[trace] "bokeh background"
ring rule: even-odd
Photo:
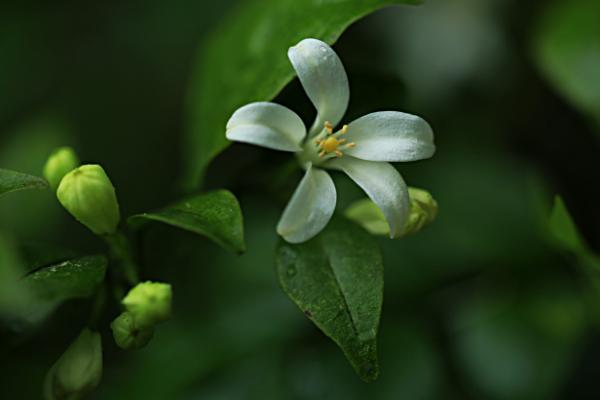
[[[431,0],[422,6],[385,8],[352,25],[334,46],[347,68],[351,86],[351,102],[346,121],[374,110],[393,109],[421,115],[434,127],[438,152],[431,160],[397,166],[409,184],[428,189],[440,203],[439,219],[417,235],[394,241],[380,239],[385,265],[385,297],[380,332],[381,379],[370,385],[360,381],[337,348],[304,317],[278,287],[274,269],[275,225],[301,171],[289,173],[288,156],[250,146],[234,145],[218,156],[208,169],[203,188],[229,188],[239,197],[244,212],[248,252],[243,256],[231,255],[204,239],[161,225],[146,231],[139,245],[146,266],[142,277],[172,282],[175,295],[174,318],[159,329],[149,347],[137,352],[121,352],[104,330],[105,365],[103,381],[92,399],[598,399],[600,297],[589,271],[577,256],[557,246],[550,237],[547,220],[554,195],[560,194],[591,249],[600,248],[600,169],[598,165],[600,129],[600,8],[594,0],[519,1],[515,0]],[[116,186],[123,216],[159,208],[183,195],[185,104],[194,70],[204,55],[197,50],[207,34],[226,21],[241,1],[132,0],[99,2],[37,1],[9,2],[0,6],[0,167],[39,175],[48,154],[57,146],[73,145],[84,162],[101,162]],[[39,399],[44,374],[85,323],[87,303],[67,304],[35,331],[4,339],[0,347],[0,397],[8,399]],[[19,192],[0,199],[0,232],[14,242],[67,246],[81,253],[104,251],[101,243],[63,211],[50,192]],[[276,98],[309,121],[314,112],[296,79]],[[364,195],[342,175],[335,175],[341,209]]]

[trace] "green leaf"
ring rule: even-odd
[[[334,219],[322,233],[308,242],[294,245],[281,240],[277,250],[276,259],[278,277],[283,290],[316,326],[338,344],[360,377],[367,382],[374,381],[378,375],[378,365],[376,349],[376,342],[383,296],[383,268],[381,254],[373,238],[358,226],[344,219]]]
[[[96,256],[88,256],[66,261],[42,268],[28,275],[20,282],[29,299],[23,306],[18,309],[17,316],[31,323],[40,321],[64,301],[80,298],[86,298],[95,294],[99,286],[103,282],[107,266],[107,258],[97,254]]]
[[[48,188],[48,183],[42,178],[23,173],[0,168],[0,196],[10,192],[29,189],[44,189]]]
[[[549,219],[549,226],[550,232],[558,245],[566,249],[575,253],[580,253],[586,250],[587,247],[563,201],[560,196],[555,196],[554,203]]]
[[[541,19],[534,37],[534,55],[539,67],[556,89],[578,108],[600,121],[600,24],[598,20],[600,13],[600,2],[591,0],[554,1]]]
[[[288,48],[305,38],[317,38],[332,45],[349,25],[364,16],[384,6],[395,4],[415,4],[415,0],[308,1],[288,0],[252,0],[243,3],[213,34],[201,48],[193,72],[187,107],[188,119],[187,137],[185,143],[187,167],[186,185],[194,187],[198,184],[204,169],[214,156],[227,147],[229,143],[225,137],[225,124],[235,109],[249,102],[270,100],[295,76],[287,57]]]
[[[561,197],[557,195],[555,198],[553,207],[548,222],[548,227],[553,243],[557,246],[572,253],[578,258],[579,262],[582,267],[591,268],[596,272],[600,270],[600,256],[590,249],[577,227],[565,205]],[[600,289],[600,281],[597,277],[592,278],[597,281],[598,288]]]
[[[128,222],[135,227],[149,220],[157,221],[205,236],[227,249],[239,253],[245,252],[245,248],[242,213],[238,201],[231,192],[224,190],[215,191],[191,197],[157,212],[138,214],[129,218]]]

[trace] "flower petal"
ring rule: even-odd
[[[322,131],[325,121],[329,121],[333,126],[337,125],[345,114],[349,99],[349,88],[347,76],[340,59],[331,47],[322,41],[308,38],[303,40],[288,50],[288,56],[308,96],[316,108],[318,113],[317,117],[311,129],[311,134]]]
[[[327,167],[343,171],[362,188],[371,199],[381,210],[385,216],[390,228],[390,237],[395,238],[401,234],[407,218],[409,210],[409,199],[407,186],[399,173],[390,163],[366,161],[350,157],[344,157],[327,162]]]
[[[298,115],[289,109],[276,103],[266,102],[255,102],[244,106],[235,111],[227,123],[226,136],[229,140],[253,144],[281,151],[297,151],[301,150],[300,144],[306,134],[306,128]]]
[[[336,192],[334,184],[328,173],[320,169],[316,169],[309,165],[308,169],[285,209],[277,226],[277,232],[287,241],[291,243],[300,243],[309,240],[320,232],[328,223],[334,211],[336,202]]]
[[[395,111],[385,111],[368,114],[352,122],[348,128],[347,140],[356,143],[356,147],[349,148],[343,152],[354,157],[371,161],[389,161],[393,162],[406,161],[413,161],[431,157],[435,151],[432,129],[425,120],[417,116]]]

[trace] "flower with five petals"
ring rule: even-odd
[[[288,50],[288,56],[307,95],[317,110],[317,117],[308,133],[301,118],[287,107],[271,102],[254,102],[237,109],[230,118],[226,127],[226,136],[229,140],[257,145],[280,151],[294,152],[305,171],[304,175],[283,213],[277,226],[277,232],[289,243],[301,243],[315,236],[326,226],[333,214],[336,203],[336,188],[326,169],[343,171],[359,185],[384,214],[390,227],[390,238],[400,236],[409,212],[409,199],[407,186],[399,173],[389,162],[407,162],[431,157],[435,151],[432,130],[427,122],[420,117],[396,111],[375,112],[361,117],[336,131],[335,127],[340,122],[346,111],[349,99],[349,88],[347,76],[341,61],[331,47],[318,39],[304,39]]]

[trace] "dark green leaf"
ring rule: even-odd
[[[293,70],[287,58],[287,49],[304,38],[316,38],[332,44],[350,24],[373,11],[391,4],[415,4],[415,0],[308,1],[289,0],[252,0],[244,3],[212,36],[203,46],[198,56],[188,101],[188,125],[185,147],[187,154],[187,185],[196,186],[204,169],[214,156],[227,147],[228,143],[225,137],[225,126],[229,117],[235,109],[247,103],[272,99],[294,76]]]
[[[566,249],[579,254],[587,248],[561,197],[556,195],[554,202],[554,205],[551,212],[549,220],[549,226],[551,234],[558,244]]]
[[[219,190],[191,197],[157,212],[139,214],[129,218],[129,223],[135,226],[149,220],[157,221],[208,237],[220,245],[229,250],[240,253],[245,251],[245,247],[243,227],[243,219],[239,203],[233,194],[225,190]]]
[[[597,272],[600,268],[600,257],[590,249],[578,229],[564,203],[560,196],[556,196],[554,203],[548,222],[548,227],[553,241],[555,245],[574,254],[578,259],[581,266],[591,268]],[[600,286],[600,279],[594,274],[594,279]]]
[[[325,230],[315,238],[305,243],[296,245],[281,241],[276,253],[277,272],[280,283],[284,291],[296,304],[323,332],[337,343],[362,379],[369,382],[375,380],[378,375],[378,365],[376,349],[376,341],[383,296],[383,268],[381,255],[376,243],[370,235],[354,224],[344,219],[334,219]]]
[[[591,0],[554,1],[541,20],[535,35],[534,50],[536,60],[540,68],[558,91],[583,111],[600,121],[600,22],[598,18],[600,14],[600,2]]]
[[[104,256],[98,255],[96,256],[88,256],[59,263],[38,270],[27,275],[20,283],[22,290],[26,295],[27,299],[14,310],[15,319],[34,323],[42,320],[59,305],[65,301],[73,299],[90,297],[95,293],[99,285],[103,282],[107,266],[107,260]]]
[[[23,173],[0,168],[0,196],[10,192],[29,189],[44,189],[48,187],[48,183],[42,178]]]

